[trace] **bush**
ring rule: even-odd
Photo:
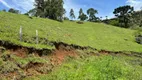
[[[142,35],[140,35],[136,37],[136,41],[138,44],[142,44]]]
[[[83,24],[84,23],[80,21],[76,22],[79,24]]]
[[[115,26],[119,26],[119,21],[117,20],[110,20],[110,22],[108,24]]]

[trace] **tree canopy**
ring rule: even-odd
[[[115,9],[113,13],[115,14],[115,16],[119,18],[120,27],[121,26],[127,28],[129,27],[130,18],[133,12],[134,12],[134,8],[128,5],[124,6],[121,6]]]
[[[81,7],[79,11],[79,15],[78,19],[80,19],[82,21],[86,20],[87,19],[88,19],[87,15],[83,13],[83,11]]]
[[[34,4],[36,12],[35,16],[39,17],[48,18],[50,19],[62,21],[63,17],[63,15],[65,12],[65,11],[63,7],[63,0],[35,0],[35,4]]]
[[[98,11],[93,8],[91,8],[87,10],[87,14],[89,15],[89,21],[94,22],[92,21],[97,21],[97,17],[94,15],[98,13]]]
[[[20,11],[13,8],[11,8],[7,11],[9,12],[19,14],[20,12]]]

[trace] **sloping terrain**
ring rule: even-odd
[[[142,80],[142,45],[135,42],[135,36],[138,31],[134,30],[125,29],[112,26],[101,23],[84,22],[84,24],[79,24],[74,21],[69,21],[59,22],[48,19],[39,18],[35,17],[29,17],[25,15],[8,13],[4,12],[0,12],[0,80],[46,80],[93,80],[116,80]],[[20,41],[20,37],[19,30],[22,25],[22,41]],[[38,39],[39,43],[37,45],[36,38],[36,30],[38,30]]]
[[[51,49],[55,49],[54,44],[54,42],[62,42],[67,44],[71,44],[75,45],[89,47],[87,46],[94,48],[98,50],[117,51],[125,51],[142,52],[142,45],[136,43],[135,40],[135,33],[138,32],[134,30],[124,29],[108,25],[102,23],[98,23],[84,22],[84,24],[78,24],[75,22],[68,21],[60,22],[55,21],[47,19],[38,18],[34,17],[29,17],[24,15],[8,13],[4,12],[0,12],[0,40],[4,42],[7,41],[17,45],[20,45],[28,47],[32,47],[40,49],[44,48]],[[19,31],[21,25],[22,27],[22,35],[23,33],[22,39],[23,37],[22,43],[19,39]],[[36,30],[38,30],[38,32],[39,44],[36,44]]]

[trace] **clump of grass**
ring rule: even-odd
[[[0,64],[0,72],[1,74],[5,74],[11,72],[17,71],[19,69],[17,65],[13,62],[9,61],[4,62],[1,66]]]
[[[47,63],[49,62],[43,58],[34,56],[35,55],[29,55],[29,56],[25,58],[21,58],[13,55],[12,57],[16,62],[18,64],[22,67],[25,67],[28,63],[32,62],[30,63],[44,63],[42,64]]]

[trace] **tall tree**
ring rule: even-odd
[[[79,21],[83,21],[88,19],[87,15],[83,13],[83,9],[81,7],[79,11],[79,17],[77,18],[81,20]]]
[[[35,4],[34,5],[36,9],[36,13],[35,16],[40,17],[44,17],[44,6],[45,8],[44,4],[44,0],[35,0]]]
[[[87,14],[89,15],[89,21],[93,21],[91,22],[96,21],[97,21],[97,17],[94,15],[98,13],[98,11],[93,8],[91,8],[87,10]]]
[[[57,11],[57,20],[62,21],[63,21],[63,16],[65,12],[65,8],[64,10],[63,5],[64,4],[63,0],[57,0],[58,5],[56,6],[58,6]]]
[[[63,0],[35,0],[36,15],[37,16],[45,18],[50,18],[50,19],[62,21],[63,19],[64,10],[63,5]]]
[[[80,17],[83,13],[83,9],[81,8],[80,7],[79,14],[78,20],[79,18],[80,20]]]
[[[70,11],[70,16],[72,20],[75,19],[74,10],[72,8]]]
[[[115,9],[113,13],[115,14],[115,16],[119,18],[119,23],[122,25],[120,26],[127,28],[131,26],[129,26],[130,18],[131,16],[134,11],[134,8],[128,5],[124,6],[121,6]]]

